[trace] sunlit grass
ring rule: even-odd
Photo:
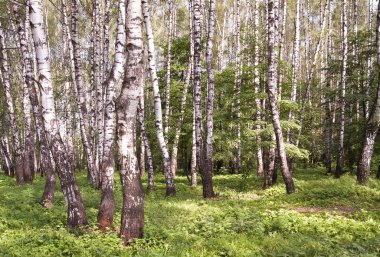
[[[145,238],[128,247],[122,246],[116,231],[120,221],[121,195],[118,175],[116,179],[116,200],[115,231],[105,234],[100,233],[96,227],[97,210],[100,199],[100,192],[91,188],[83,172],[77,174],[78,181],[85,204],[90,226],[80,231],[68,231],[65,226],[66,218],[65,202],[61,192],[57,191],[55,207],[50,210],[42,209],[39,203],[43,190],[44,182],[43,178],[38,177],[33,185],[17,187],[13,179],[0,175],[0,256],[340,256],[378,256],[380,252],[380,183],[373,180],[368,188],[356,185],[355,178],[347,174],[338,180],[324,174],[322,169],[297,170],[295,177],[297,192],[287,196],[280,176],[278,185],[266,191],[262,190],[262,179],[254,176],[232,175],[223,175],[215,176],[215,187],[220,196],[214,200],[203,200],[201,186],[194,188],[189,186],[186,177],[177,176],[177,196],[169,199],[164,197],[165,187],[163,176],[158,175],[156,181],[157,189],[146,195],[145,208]]]

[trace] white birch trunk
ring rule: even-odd
[[[150,12],[149,7],[148,0],[142,0],[144,20],[145,22],[146,34],[148,42],[148,55],[149,69],[153,86],[154,100],[155,122],[156,129],[158,140],[162,155],[166,184],[166,196],[171,196],[175,195],[175,191],[174,176],[171,170],[170,159],[168,148],[167,144],[165,140],[162,119],[161,97],[160,97],[156,67],[155,52],[154,41],[152,27],[150,17]]]
[[[118,136],[118,155],[121,168],[120,173],[122,183],[123,201],[120,234],[123,238],[124,244],[129,244],[130,240],[143,237],[144,219],[144,194],[141,181],[141,176],[138,165],[138,160],[136,152],[136,140],[135,136],[138,107],[142,96],[143,78],[144,69],[143,62],[143,33],[142,29],[143,25],[142,9],[141,0],[128,0],[126,8],[126,58],[125,72],[123,84],[121,91],[116,103]]]
[[[47,138],[57,166],[57,170],[60,178],[61,188],[68,206],[67,221],[69,227],[78,227],[87,223],[87,220],[82,199],[77,185],[75,179],[74,172],[74,168],[72,165],[72,157],[68,155],[64,144],[60,136],[54,107],[53,86],[51,78],[50,63],[48,52],[48,47],[45,31],[43,27],[43,17],[42,12],[43,8],[41,0],[30,0],[30,19],[34,44],[36,52],[37,61],[37,65],[39,73],[39,84],[41,88],[41,94],[42,110]]]

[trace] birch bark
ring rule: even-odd
[[[11,90],[10,72],[9,69],[8,56],[5,44],[5,39],[2,25],[0,22],[0,58],[2,75],[2,79],[5,95],[6,104],[8,109],[8,114],[10,122],[10,126],[12,130],[12,140],[14,148],[15,164],[15,169],[16,181],[17,185],[22,185],[25,183],[24,174],[24,166],[23,149],[21,144],[20,133],[18,127],[18,121],[17,116],[15,112],[15,108],[12,97]]]
[[[119,160],[121,168],[120,173],[122,183],[123,201],[121,225],[120,234],[123,238],[124,244],[129,244],[131,240],[143,237],[144,217],[144,195],[135,147],[136,141],[135,135],[138,106],[142,97],[143,77],[143,34],[142,30],[143,22],[141,0],[128,0],[126,8],[126,58],[125,72],[123,84],[121,91],[116,103],[118,135],[118,146]]]
[[[347,76],[346,78],[347,70],[348,48],[348,40],[347,17],[347,0],[342,0],[342,11],[343,21],[342,25],[343,41],[343,56],[341,74],[340,102],[340,113],[338,137],[339,142],[338,143],[337,162],[336,166],[335,177],[339,177],[342,173],[344,165],[344,143],[345,121],[346,95],[346,90]]]
[[[148,0],[142,0],[143,12],[148,43],[148,55],[149,69],[152,82],[153,86],[154,99],[155,121],[156,130],[159,144],[161,151],[162,156],[165,175],[166,185],[166,196],[174,196],[176,191],[175,189],[174,178],[173,172],[171,171],[170,158],[167,144],[164,135],[162,120],[162,108],[161,99],[159,91],[158,79],[157,74],[156,68],[155,51],[153,33],[151,24],[149,7]]]
[[[99,187],[99,176],[98,171],[96,167],[93,153],[91,144],[89,140],[89,125],[85,93],[84,93],[82,84],[81,63],[80,50],[78,30],[78,0],[72,0],[72,13],[71,20],[72,34],[72,38],[70,41],[70,34],[67,35],[71,44],[69,44],[70,52],[72,78],[75,85],[76,91],[76,99],[78,110],[80,127],[83,147],[86,154],[88,173],[89,171],[90,180],[92,184],[95,188]]]
[[[40,75],[38,81],[41,88],[41,93],[42,111],[47,138],[56,164],[58,173],[60,178],[61,188],[68,206],[67,219],[67,223],[69,227],[79,227],[87,223],[87,220],[80,192],[75,180],[74,172],[74,168],[72,165],[72,157],[68,155],[64,144],[59,133],[54,105],[53,88],[51,77],[50,64],[48,52],[48,47],[44,27],[43,17],[42,13],[43,7],[41,0],[30,0],[30,20],[34,44],[36,52],[37,64],[38,70]]]
[[[213,190],[212,179],[212,175],[211,171],[206,168],[205,162],[206,157],[204,153],[205,148],[204,147],[202,133],[202,107],[201,72],[201,9],[200,0],[193,0],[194,24],[194,99],[195,121],[195,126],[196,142],[197,152],[196,157],[198,166],[200,170],[201,174],[203,189],[203,196],[206,198],[211,198],[216,196]]]
[[[260,134],[261,126],[260,124],[261,120],[261,101],[259,97],[260,85],[259,57],[259,2],[260,1],[256,0],[254,10],[254,37],[255,41],[254,52],[255,56],[254,57],[254,90],[255,94],[256,114],[256,121],[257,123],[255,127],[256,133],[257,155],[257,176],[263,176],[264,174],[263,157],[263,153],[261,145],[261,138]]]
[[[370,175],[370,169],[372,157],[375,145],[375,141],[380,125],[380,81],[379,79],[375,102],[372,107],[368,118],[366,124],[365,131],[365,135],[363,139],[363,144],[357,167],[357,179],[359,184],[364,185],[368,184],[369,179]],[[377,13],[376,37],[377,53],[377,60],[379,66],[380,64],[380,5],[379,3]]]
[[[275,24],[277,9],[278,7],[275,0],[268,0],[268,47],[269,60],[268,75],[268,83],[267,90],[272,116],[272,121],[276,138],[276,143],[279,155],[280,156],[281,168],[282,173],[286,187],[287,193],[290,194],[295,192],[294,184],[291,173],[289,172],[282,130],[280,122],[277,94],[277,56],[275,47],[276,43],[276,28]]]
[[[114,176],[115,168],[114,153],[115,131],[116,114],[115,109],[115,104],[114,100],[115,96],[115,89],[118,82],[122,77],[124,73],[124,68],[126,56],[125,53],[126,38],[125,31],[125,0],[119,0],[118,2],[119,16],[117,22],[117,33],[115,45],[115,59],[108,78],[105,82],[106,96],[104,122],[104,136],[103,155],[102,162],[100,167],[101,183],[102,196],[98,216],[98,221],[99,225],[102,229],[112,226],[115,209],[114,186]]]

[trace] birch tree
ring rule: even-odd
[[[182,94],[180,106],[180,114],[177,120],[176,124],[175,134],[173,142],[172,152],[171,159],[171,169],[174,176],[176,175],[177,168],[177,164],[178,146],[180,136],[182,125],[184,119],[185,107],[187,99],[188,90],[190,83],[193,67],[193,62],[194,48],[192,30],[193,27],[192,22],[192,12],[193,11],[189,10],[189,16],[190,44],[190,48],[189,50],[190,52],[188,65],[183,89]],[[190,8],[191,10],[191,5]]]
[[[12,130],[12,140],[14,147],[15,165],[15,169],[16,181],[17,185],[22,185],[25,183],[24,174],[24,164],[23,148],[21,142],[20,133],[18,128],[19,126],[17,115],[15,112],[15,106],[12,98],[11,87],[9,64],[7,51],[6,49],[3,28],[2,24],[0,22],[0,59],[1,63],[2,79],[5,95],[6,104],[8,109],[8,116],[10,121],[10,125]]]
[[[277,10],[278,6],[276,0],[268,0],[268,55],[269,63],[267,76],[268,80],[267,92],[272,116],[272,121],[276,138],[276,142],[278,153],[280,158],[281,166],[281,170],[284,180],[286,187],[287,193],[290,194],[295,192],[294,184],[291,173],[289,172],[282,130],[280,122],[277,94],[277,56],[275,47],[277,38],[276,37],[276,28],[275,23]]]
[[[215,80],[213,66],[213,47],[215,20],[215,5],[216,5],[214,0],[209,0],[209,12],[208,31],[206,47],[206,63],[208,84],[208,88],[206,109],[206,141],[204,170],[202,176],[202,180],[205,180],[206,183],[203,184],[203,194],[205,198],[209,198],[214,196],[215,194],[213,191],[212,183],[213,157],[213,124],[214,102],[214,88]],[[238,128],[240,134],[240,125]]]
[[[43,18],[43,9],[42,0],[30,0],[30,20],[37,61],[37,66],[39,74],[38,82],[41,89],[41,95],[42,111],[47,139],[55,161],[60,179],[61,186],[67,205],[67,223],[69,227],[79,227],[88,223],[81,195],[74,176],[74,168],[72,164],[72,156],[68,156],[65,146],[59,133],[54,105],[53,86],[51,77],[50,62],[48,51],[48,44],[45,32]]]
[[[202,180],[203,190],[203,194],[204,198],[211,198],[215,197],[212,181],[212,170],[209,170],[206,164],[206,157],[204,153],[205,150],[203,141],[202,130],[202,106],[201,101],[202,97],[201,82],[201,5],[200,0],[194,0],[193,5],[194,37],[194,79],[193,83],[194,91],[194,101],[195,123],[195,131],[196,139],[197,155],[196,153],[197,164],[200,170]],[[213,17],[214,13],[213,9],[211,7],[209,10],[209,19],[212,20],[211,24],[209,28],[208,41],[212,39],[212,35],[214,27]]]
[[[143,35],[142,28],[143,24],[142,9],[142,4],[141,0],[129,0],[126,7],[126,62],[124,79],[121,91],[116,103],[118,136],[118,151],[120,166],[121,168],[120,173],[122,185],[123,198],[122,215],[120,233],[123,238],[124,244],[128,244],[133,238],[143,238],[144,216],[144,196],[135,145],[136,143],[135,133],[136,127],[138,106],[142,97],[143,77]]]
[[[332,18],[333,12],[333,0],[328,0],[329,2],[328,28],[327,47],[327,53],[326,51],[327,59],[327,66],[326,85],[325,108],[325,141],[325,164],[327,174],[332,172],[331,148],[332,142],[332,128],[331,105],[331,92],[332,76],[331,67],[332,57],[331,59],[332,51],[332,28],[333,22]]]
[[[104,141],[102,162],[100,167],[102,196],[98,216],[98,223],[101,228],[110,227],[112,226],[115,208],[114,189],[114,176],[115,168],[114,153],[115,131],[116,116],[114,99],[115,97],[115,89],[117,84],[122,77],[124,73],[126,36],[125,33],[125,3],[123,0],[119,0],[118,3],[119,14],[117,22],[117,33],[115,45],[115,59],[109,76],[105,83],[106,95],[104,122]]]
[[[359,158],[357,169],[357,180],[359,184],[364,185],[368,184],[369,179],[370,175],[370,170],[372,157],[375,145],[375,141],[380,125],[380,80],[378,80],[378,86],[375,101],[370,111],[365,127],[365,132],[362,143],[362,149]],[[378,6],[377,14],[376,35],[377,57],[377,62],[380,66],[380,3]]]
[[[347,76],[346,78],[347,70],[348,48],[348,39],[347,16],[347,4],[346,0],[342,0],[342,29],[343,43],[342,47],[343,49],[341,75],[340,101],[340,113],[338,137],[339,142],[338,143],[337,161],[335,175],[336,177],[340,177],[342,173],[344,165],[344,143],[345,121],[346,94],[346,88]]]
[[[166,196],[174,196],[176,191],[175,189],[174,178],[173,172],[171,171],[170,158],[167,144],[164,136],[164,132],[162,118],[162,110],[161,97],[160,97],[158,81],[156,66],[155,53],[154,40],[152,27],[150,18],[150,14],[148,0],[142,0],[143,12],[144,19],[146,31],[146,35],[148,43],[148,54],[149,70],[153,86],[154,101],[155,123],[156,130],[159,146],[161,151],[164,169],[165,174],[166,186]]]
[[[259,97],[260,86],[259,61],[259,6],[259,2],[255,0],[254,15],[254,72],[254,89],[255,95],[256,117],[256,121],[257,123],[255,128],[256,132],[257,154],[257,176],[264,176],[263,155],[261,144],[261,135],[260,137],[261,124],[260,126],[262,108],[261,105],[261,101]]]
[[[165,118],[164,131],[166,138],[169,130],[169,126],[170,104],[170,99],[171,77],[171,50],[172,44],[173,22],[173,0],[168,0],[168,23],[167,46],[166,67],[166,77],[165,98]]]
[[[235,109],[237,121],[236,130],[237,141],[236,146],[236,166],[237,170],[241,170],[241,120],[240,122],[241,114],[240,98],[241,90],[241,80],[242,72],[241,47],[240,32],[241,28],[240,13],[240,0],[236,0],[236,14],[235,18],[236,22],[235,28],[236,34],[236,43],[235,48],[236,46],[235,65],[235,82],[236,102]]]
[[[93,186],[96,188],[99,186],[99,177],[97,168],[95,164],[95,159],[93,154],[91,142],[90,142],[88,133],[89,131],[89,125],[87,108],[86,103],[86,96],[82,84],[81,63],[80,52],[78,24],[78,0],[72,0],[72,10],[71,22],[72,40],[70,40],[70,35],[68,35],[69,40],[70,44],[69,43],[72,75],[76,90],[76,99],[78,110],[81,135],[83,147],[86,154],[88,173]]]

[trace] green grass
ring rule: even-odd
[[[44,181],[39,177],[32,186],[16,187],[13,179],[0,175],[0,256],[208,256],[380,256],[380,183],[372,180],[369,187],[357,187],[354,176],[346,175],[337,180],[325,175],[322,169],[297,170],[295,177],[297,192],[287,196],[281,179],[279,185],[265,191],[261,190],[262,179],[251,176],[247,178],[240,175],[226,175],[214,177],[216,189],[220,196],[215,200],[203,200],[201,196],[201,187],[190,188],[185,177],[177,177],[177,197],[168,199],[164,197],[164,181],[162,176],[158,176],[156,190],[146,195],[145,208],[145,238],[128,247],[121,246],[121,241],[116,232],[101,234],[96,227],[97,208],[99,203],[100,193],[89,186],[84,173],[77,173],[78,181],[85,204],[90,226],[82,230],[70,231],[65,228],[66,212],[65,203],[61,192],[57,192],[55,208],[49,210],[40,208],[39,201],[43,191]],[[116,189],[117,209],[114,225],[119,226],[120,220],[121,196],[118,176]]]

